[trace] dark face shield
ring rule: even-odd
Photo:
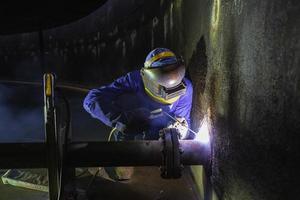
[[[176,98],[178,99],[179,97],[185,93],[186,89],[185,85],[182,81],[185,75],[185,66],[180,64],[173,64],[175,65],[170,65],[160,68],[143,68],[141,72],[143,78],[145,89],[152,93],[154,96],[163,100],[168,100]]]
[[[180,84],[172,88],[168,88],[162,87],[161,86],[160,91],[162,98],[166,99],[166,100],[174,98],[179,97],[182,95],[186,92],[186,87],[184,83],[182,81]]]

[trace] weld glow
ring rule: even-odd
[[[205,117],[200,128],[196,136],[195,140],[196,140],[202,143],[207,144],[210,142],[209,130],[209,126],[208,121]]]

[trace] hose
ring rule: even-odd
[[[108,141],[110,141],[113,134],[117,129],[115,128],[113,128],[110,133],[108,139]]]
[[[65,122],[66,126],[65,128],[64,135],[63,140],[64,138],[63,146],[64,148],[62,149],[63,153],[63,155],[66,155],[67,150],[68,146],[68,140],[70,137],[69,133],[70,134],[71,116],[71,112],[70,105],[69,101],[60,89],[61,88],[56,88],[57,93],[61,95],[62,96],[60,96],[64,103],[66,113],[66,117]],[[60,185],[62,185],[64,180],[63,181],[64,176],[63,171],[65,157],[62,157],[62,163],[60,163],[60,172],[59,179]],[[59,189],[58,196],[58,200],[64,199],[63,198],[63,191],[61,191],[61,186]]]

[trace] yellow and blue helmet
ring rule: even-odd
[[[144,66],[141,70],[141,74],[144,85],[145,90],[148,95],[155,100],[161,103],[166,104],[171,104],[178,100],[180,96],[184,94],[186,90],[186,87],[183,81],[185,74],[185,67],[183,63],[182,59],[178,59],[174,53],[170,50],[165,48],[156,48],[150,52],[147,56],[145,61]]]

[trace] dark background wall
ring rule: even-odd
[[[198,26],[200,35],[204,35],[207,47],[208,67],[204,94],[206,103],[201,106],[210,110],[213,123],[213,134],[214,138],[213,147],[213,180],[218,194],[225,199],[295,199],[299,194],[296,184],[299,175],[297,162],[299,158],[299,138],[298,134],[300,126],[299,78],[300,74],[299,63],[299,3],[295,1],[226,1],[216,0],[209,3],[205,1],[201,1],[197,19],[203,19]]]
[[[170,2],[166,1],[135,1],[131,0],[123,1],[111,0],[96,11],[78,21],[72,23],[64,26],[44,31],[46,62],[46,66],[56,72],[61,81],[88,85],[88,84],[108,82],[120,75],[133,69],[138,69],[143,65],[144,59],[148,52],[153,48],[159,46],[173,47],[180,44],[172,43],[171,38],[175,41],[179,36],[172,31],[174,20],[170,12]],[[31,79],[35,76],[39,76],[36,71],[34,76],[31,72],[32,70],[41,72],[39,57],[40,52],[38,32],[1,36],[0,41],[1,77],[5,77],[17,79]]]
[[[57,73],[59,81],[94,86],[109,82],[128,71],[140,68],[146,55],[152,48],[162,46],[167,47],[184,56],[188,67],[188,72],[194,84],[193,128],[197,129],[204,115],[208,115],[211,122],[213,140],[212,171],[212,181],[220,199],[295,199],[300,195],[297,182],[299,175],[297,162],[299,161],[300,103],[300,80],[299,55],[300,15],[299,0],[252,0],[248,1],[238,0],[231,1],[219,0],[180,0],[130,1],[112,0],[88,16],[70,24],[45,31],[46,65]],[[40,76],[43,70],[40,66],[38,58],[39,52],[37,32],[4,36],[0,36],[0,77],[10,79],[40,80]]]

